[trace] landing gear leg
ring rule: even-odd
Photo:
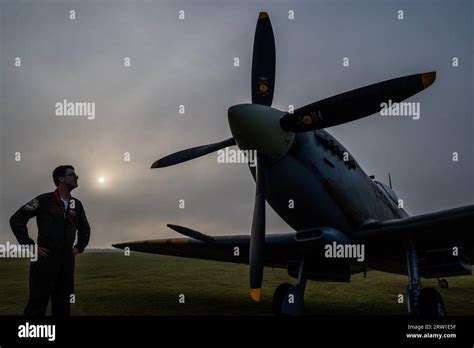
[[[438,291],[432,288],[427,288],[421,289],[419,264],[417,252],[413,245],[410,245],[406,253],[408,273],[409,283],[407,289],[407,305],[408,311],[411,315],[424,317],[427,318],[445,316],[446,314],[445,307],[441,296]]]
[[[418,256],[416,250],[413,245],[410,245],[406,252],[407,265],[408,275],[407,298],[407,309],[409,314],[417,316],[420,314],[419,311],[420,294],[421,288],[419,267]]]
[[[275,314],[284,314],[288,315],[299,316],[304,314],[304,293],[306,284],[305,265],[304,259],[300,264],[297,283],[294,287],[288,284],[283,284],[279,286],[275,292],[274,299],[274,309],[278,308],[277,300],[280,304],[281,311],[279,313],[275,310]],[[286,290],[285,296],[281,297],[283,290]]]

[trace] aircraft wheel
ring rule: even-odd
[[[423,317],[441,317],[446,315],[444,303],[440,294],[438,291],[432,288],[423,288],[420,293],[420,303],[419,307],[420,311],[420,315]]]
[[[277,287],[274,293],[273,300],[273,310],[275,315],[281,315],[282,313],[282,306],[288,293],[293,287],[292,285],[287,283],[283,283]]]

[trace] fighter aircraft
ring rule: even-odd
[[[431,288],[422,288],[420,278],[437,278],[441,287],[447,287],[447,281],[439,278],[471,274],[471,260],[474,256],[474,234],[472,230],[474,219],[474,205],[410,217],[399,204],[399,200],[391,187],[367,175],[349,153],[325,128],[353,121],[380,112],[382,102],[398,103],[429,87],[435,80],[437,72],[427,72],[388,80],[327,98],[289,112],[281,111],[271,107],[274,92],[276,59],[274,35],[268,13],[260,12],[254,39],[251,85],[252,103],[231,106],[228,110],[228,123],[233,137],[223,141],[180,151],[153,162],[152,168],[162,168],[190,160],[235,145],[241,150],[257,150],[256,168],[249,166],[256,188],[251,234],[235,236],[210,236],[186,227],[169,225],[173,230],[190,238],[159,239],[121,243],[112,246],[143,252],[237,263],[249,264],[251,298],[259,302],[264,267],[279,267],[287,269],[289,275],[297,279],[295,285],[282,284],[274,291],[273,306],[275,314],[302,315],[304,308],[304,291],[307,280],[339,282],[348,282],[352,274],[374,270],[408,275],[407,308],[409,313],[418,316],[445,316],[444,303],[438,291]],[[283,234],[265,234],[265,201],[294,231]],[[356,246],[364,246],[363,262],[347,255],[344,251],[354,251]],[[328,246],[338,249],[328,254]],[[342,250],[341,257],[335,257]]]

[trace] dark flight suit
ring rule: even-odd
[[[90,228],[81,201],[71,196],[69,200],[69,206],[66,212],[58,191],[51,192],[40,195],[16,211],[10,220],[11,227],[20,244],[35,244],[28,234],[27,223],[29,219],[36,216],[38,231],[37,245],[49,250],[47,257],[38,256],[38,261],[30,263],[29,294],[29,300],[24,312],[25,316],[44,316],[50,297],[52,304],[52,315],[58,317],[68,316],[70,312],[70,294],[74,294],[74,274],[75,258],[72,251],[77,232],[77,242],[75,246],[82,253],[89,241],[90,235]]]

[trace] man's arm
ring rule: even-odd
[[[26,204],[16,211],[10,219],[10,225],[13,232],[15,236],[20,244],[29,244],[33,245],[36,243],[29,236],[27,226],[28,220],[37,215],[40,203],[39,197],[35,198]]]
[[[90,237],[90,231],[91,229],[86,216],[85,211],[81,203],[81,206],[78,223],[78,234],[77,232],[78,237],[77,242],[75,246],[80,253],[82,253],[88,244]]]

